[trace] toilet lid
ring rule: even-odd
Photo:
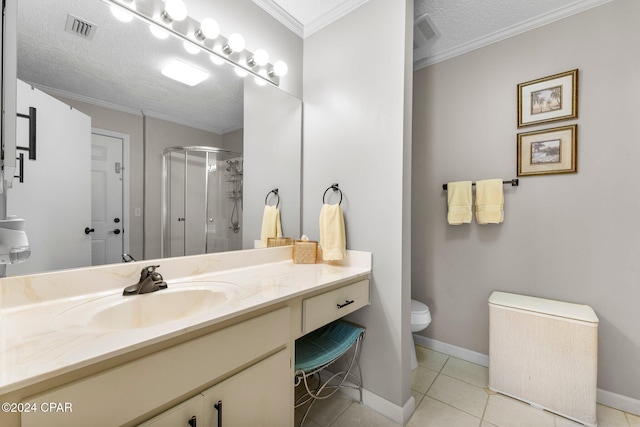
[[[429,309],[427,305],[426,305],[421,302],[412,299],[411,302],[411,313],[414,314],[425,314],[429,313]]]

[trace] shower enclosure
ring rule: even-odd
[[[163,151],[162,229],[162,257],[169,257],[237,250],[242,249],[242,158],[240,154],[218,148],[202,146],[169,147]]]

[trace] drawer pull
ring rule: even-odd
[[[354,300],[346,300],[344,304],[337,304],[337,308],[340,309],[344,307],[354,303],[356,301]]]

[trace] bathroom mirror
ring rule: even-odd
[[[123,214],[127,219],[130,252],[138,259],[159,258],[160,211],[161,165],[162,150],[168,146],[199,145],[215,146],[237,152],[242,150],[244,85],[249,84],[236,74],[233,67],[227,64],[215,65],[204,51],[194,54],[187,52],[180,41],[171,37],[160,41],[149,32],[149,25],[135,19],[130,22],[120,22],[111,14],[110,5],[100,0],[19,0],[18,5],[18,78],[93,118],[92,127],[128,135],[129,153],[128,187],[124,190],[128,195],[129,207]],[[208,79],[196,86],[190,87],[162,76],[160,70],[166,61],[177,59],[209,72]],[[8,267],[8,275],[32,273],[27,264]],[[109,124],[120,121],[126,116],[135,130],[129,133],[123,123],[121,130]],[[81,266],[61,263],[38,271]],[[61,219],[49,215],[46,226],[55,227]],[[20,183],[16,182],[10,192],[20,193]],[[89,166],[65,163],[65,168]],[[104,111],[112,113],[112,118],[105,119]],[[160,142],[153,135],[167,137]],[[290,218],[296,224],[300,219]]]

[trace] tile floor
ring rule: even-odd
[[[416,402],[416,410],[406,427],[573,427],[581,425],[513,399],[491,392],[488,388],[488,369],[417,345],[417,352],[419,367],[412,372],[412,392]],[[365,406],[355,402],[342,393],[336,393],[332,398],[315,403],[303,427],[399,427],[399,425]],[[625,413],[602,405],[597,405],[598,427],[640,427],[640,416]],[[302,415],[296,411],[296,427]]]

